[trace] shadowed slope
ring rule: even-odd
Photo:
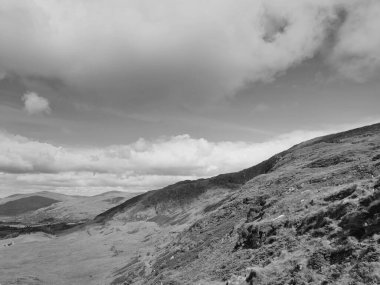
[[[203,205],[203,209],[179,231],[168,244],[157,252],[147,265],[142,257],[125,266],[122,273],[115,274],[114,284],[165,284],[223,284],[227,281],[231,284],[320,284],[326,280],[335,281],[331,284],[348,284],[353,281],[359,284],[379,284],[380,276],[374,269],[380,267],[380,239],[375,238],[380,232],[378,224],[380,212],[379,202],[380,180],[380,124],[365,127],[313,139],[299,144],[257,165],[239,172],[220,175],[212,178],[180,182],[155,191],[151,191],[127,201],[98,216],[96,222],[107,222],[105,226],[117,220],[128,222],[132,213],[137,216],[147,209],[154,209],[156,217],[145,221],[154,221],[159,224],[170,221],[171,209],[184,207],[183,213],[187,212],[185,205],[198,203],[204,199],[206,193],[216,194],[211,204]],[[216,196],[221,188],[233,190],[228,196]],[[334,272],[332,268],[337,265],[341,273]],[[356,258],[362,255],[364,259]]]
[[[40,196],[31,196],[29,197],[21,198],[16,200],[10,201],[0,205],[0,215],[5,216],[12,216],[22,214],[27,212],[32,211],[49,206],[60,201]]]
[[[137,196],[98,215],[95,219],[96,222],[103,222],[111,218],[116,214],[139,204],[145,208],[152,207],[156,207],[169,201],[180,206],[190,203],[208,190],[215,188],[237,189],[248,181],[259,175],[270,172],[281,158],[296,149],[324,142],[329,143],[336,142],[345,138],[360,135],[364,136],[370,132],[376,132],[380,131],[380,124],[376,124],[368,126],[317,138],[298,144],[287,150],[275,155],[268,159],[254,166],[238,172],[223,174],[207,179],[200,179],[192,181],[188,180],[179,182],[165,187],[161,189],[148,192]]]
[[[95,219],[96,222],[103,222],[112,218],[116,214],[127,210],[134,206],[138,205],[144,208],[154,207],[159,211],[161,207],[169,202],[172,205],[180,207],[189,204],[196,199],[209,190],[221,188],[224,189],[237,189],[246,182],[259,175],[269,172],[273,166],[286,152],[283,152],[272,157],[250,168],[234,173],[223,174],[207,179],[200,179],[192,181],[188,180],[179,182],[157,190],[150,191],[132,198],[119,205],[118,205],[99,215]]]
[[[235,285],[256,284],[380,284],[380,238],[380,123],[370,126],[314,139],[295,146],[283,153],[267,173],[256,177],[249,181],[231,198],[178,235],[161,253],[153,267],[153,273],[138,284],[209,284],[217,281]]]

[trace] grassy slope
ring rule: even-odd
[[[102,213],[95,218],[95,222],[104,222],[112,219],[114,215],[127,211],[134,207],[138,207],[139,210],[143,209],[154,208],[157,213],[165,212],[166,209],[176,207],[185,207],[201,197],[210,190],[220,189],[237,190],[245,183],[256,176],[269,172],[273,166],[286,152],[282,152],[250,168],[238,172],[219,175],[211,178],[192,181],[184,181],[156,190],[141,194],[118,205]],[[218,198],[216,194],[215,198],[217,203]]]
[[[181,234],[163,250],[153,266],[154,270],[140,284],[190,284],[229,281],[230,284],[380,284],[380,225],[380,156],[380,124],[315,139],[292,148],[279,159],[267,174],[261,175],[249,181],[237,192],[208,215],[199,220]]]
[[[248,284],[244,281],[250,274],[253,284],[321,284],[324,280],[334,284],[378,284],[379,252],[377,230],[377,193],[380,170],[380,144],[380,124],[312,140],[294,147],[256,166],[240,172],[197,181],[186,181],[138,196],[98,216],[95,223],[63,236],[33,242],[20,240],[10,247],[1,249],[0,270],[0,284],[13,284],[17,278],[28,278],[23,284],[226,284],[227,279],[231,284]]]

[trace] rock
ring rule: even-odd
[[[343,189],[324,198],[325,201],[332,202],[344,199],[348,197],[356,191],[357,187],[357,185],[355,184],[351,186]]]
[[[379,154],[375,156],[370,160],[375,161],[376,161],[380,159],[380,154]]]
[[[344,216],[339,224],[340,228],[341,227],[346,231],[347,235],[355,236],[356,238],[360,239],[365,233],[366,222],[369,216],[368,212],[364,210],[362,210],[362,211],[350,213]]]
[[[260,206],[254,206],[250,208],[247,214],[247,218],[246,222],[249,223],[250,223],[257,220],[261,219],[265,213],[266,212],[262,211],[262,207]]]
[[[351,162],[354,160],[352,158],[347,155],[349,154],[345,155],[336,155],[331,157],[319,159],[314,161],[313,162],[308,164],[306,167],[311,168],[320,168],[332,166],[342,163],[346,163]]]
[[[247,277],[245,281],[249,284],[252,285],[254,281],[258,276],[257,272],[255,270],[251,270]]]
[[[265,223],[267,224],[257,225],[251,225],[247,227],[249,228],[243,228],[240,233],[239,236],[238,240],[235,246],[235,250],[239,248],[249,248],[253,249],[258,248],[266,241],[266,239],[276,234],[276,228],[273,224]]]

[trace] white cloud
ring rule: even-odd
[[[159,0],[104,0],[92,1],[78,0],[24,1],[2,0],[0,6],[0,38],[5,39],[0,42],[0,68],[26,76],[42,76],[61,79],[70,84],[82,88],[92,88],[109,96],[116,93],[126,96],[148,96],[155,98],[159,96],[225,96],[231,94],[247,80],[269,80],[276,75],[322,51],[327,55],[328,62],[345,76],[367,78],[380,67],[379,59],[378,14],[380,2],[376,0],[227,0]]]
[[[375,76],[379,79],[380,69],[380,7],[380,2],[376,0],[369,0],[367,1],[348,1],[349,11],[355,11],[348,14],[346,21],[340,30],[336,45],[334,47],[329,59],[335,68],[344,76],[362,82]]]
[[[256,164],[283,150],[288,148],[302,141],[339,130],[352,128],[354,126],[334,126],[321,131],[297,131],[279,136],[263,143],[235,142],[228,141],[220,142],[212,142],[202,138],[198,139],[185,135],[163,138],[152,141],[141,139],[132,144],[124,145],[115,145],[104,148],[76,148],[62,147],[37,141],[0,130],[0,196],[22,191],[29,191],[47,190],[91,195],[109,190],[122,190],[131,191],[155,189],[182,180],[213,176],[222,173],[238,171]]]
[[[35,114],[44,113],[49,114],[51,111],[49,104],[49,101],[45,98],[40,96],[36,93],[32,92],[28,92],[22,96],[22,99],[24,103],[24,109],[30,114]]]
[[[226,141],[222,142],[212,142],[205,139],[196,139],[186,135],[163,138],[152,141],[141,139],[132,144],[124,145],[115,145],[104,148],[76,148],[62,147],[29,139],[25,137],[8,133],[0,130],[0,197],[21,192],[32,192],[46,190],[72,194],[92,195],[110,190],[135,191],[156,189],[179,181],[213,176],[222,173],[238,171],[256,164],[283,150],[303,141],[326,134],[350,129],[379,122],[379,117],[373,117],[354,124],[337,125],[325,126],[322,130],[310,131],[296,131],[278,136],[261,143],[237,142]]]
[[[0,171],[5,173],[22,174],[37,174],[41,173],[50,174],[67,173],[71,172],[80,173],[92,173],[98,175],[106,174],[125,175],[130,176],[145,175],[194,176],[201,177],[215,175],[220,173],[242,169],[261,161],[270,155],[303,140],[321,134],[320,132],[302,132],[281,136],[268,142],[262,143],[232,142],[211,142],[204,139],[195,139],[187,135],[182,135],[151,141],[140,139],[135,143],[127,145],[117,145],[104,148],[65,148],[28,139],[24,137],[0,132]]]

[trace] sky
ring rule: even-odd
[[[295,144],[313,137],[374,123],[380,122],[380,2],[376,0],[84,0],[0,0],[0,196],[46,190],[69,194],[93,195],[112,190],[135,192],[156,189],[181,180],[202,178],[247,168]]]

